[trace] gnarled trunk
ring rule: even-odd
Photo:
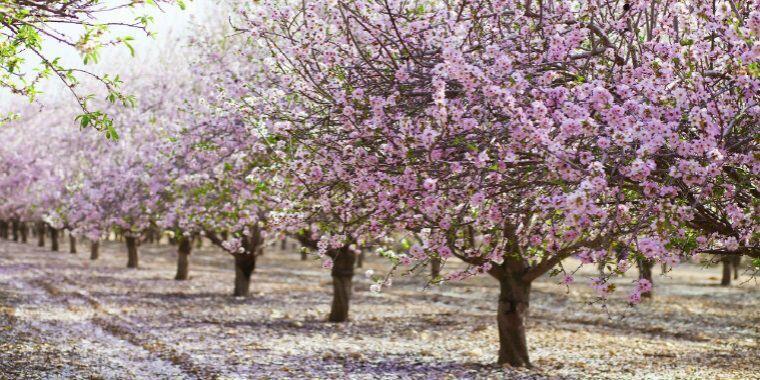
[[[59,246],[58,237],[59,232],[56,228],[50,227],[51,248],[52,251],[56,252],[59,250]]]
[[[348,319],[349,311],[349,307],[352,290],[352,280],[354,273],[354,266],[356,259],[356,253],[348,247],[344,247],[331,255],[333,259],[333,265],[331,273],[333,280],[333,298],[329,320],[331,322],[343,322]]]
[[[138,268],[139,265],[138,260],[139,262],[137,243],[137,238],[133,236],[127,235],[125,238],[127,249],[128,259],[127,268]]]
[[[654,264],[653,260],[637,260],[637,264],[639,271],[639,279],[645,279],[649,281],[649,282],[653,284],[653,280],[652,271]],[[641,293],[642,298],[652,298],[652,292],[651,290],[645,293]]]
[[[182,236],[179,241],[178,250],[177,272],[174,280],[187,280],[189,273],[189,257],[191,253],[192,247],[192,238]]]
[[[728,286],[731,284],[732,270],[732,258],[728,256],[724,256],[721,258],[723,269],[722,273],[721,286]]]
[[[252,253],[247,254],[237,254],[235,257],[235,285],[233,295],[237,297],[247,297],[250,293],[250,282],[251,276],[255,269],[256,263],[256,255]]]
[[[44,247],[45,245],[45,230],[46,230],[44,222],[37,222],[35,227],[36,227],[38,243],[38,247]]]
[[[499,278],[500,290],[498,303],[497,320],[499,335],[499,347],[498,364],[508,364],[515,367],[531,367],[527,348],[525,322],[528,315],[531,283],[520,280],[519,276],[507,271]]]
[[[76,241],[76,237],[70,233],[69,234],[69,252],[72,254],[76,254],[77,252]]]
[[[90,247],[90,260],[97,260],[99,257],[99,241],[92,241]]]

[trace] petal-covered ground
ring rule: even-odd
[[[140,270],[127,270],[125,249],[117,242],[102,243],[100,260],[90,261],[87,254],[72,254],[4,241],[0,243],[0,378],[213,379],[264,378],[436,379],[489,378],[543,379],[547,378],[672,379],[760,379],[760,285],[744,275],[730,287],[718,287],[720,268],[702,269],[699,264],[684,264],[665,275],[655,277],[655,298],[631,309],[624,301],[633,277],[620,279],[618,294],[604,306],[596,303],[587,285],[559,286],[553,278],[538,279],[533,288],[528,334],[529,348],[536,368],[529,370],[495,367],[498,338],[495,327],[496,283],[485,277],[428,289],[420,276],[401,277],[379,294],[369,292],[370,281],[361,274],[369,267],[381,274],[386,268],[380,259],[368,259],[357,272],[350,322],[338,325],[325,322],[331,298],[330,276],[317,260],[301,261],[297,253],[270,246],[254,274],[250,299],[232,298],[232,258],[213,248],[198,249],[191,255],[191,280],[173,281],[176,255],[170,245],[142,245]],[[591,268],[584,275],[593,276]]]

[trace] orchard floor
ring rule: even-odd
[[[378,295],[368,291],[370,281],[361,274],[369,267],[381,274],[386,268],[380,260],[369,260],[355,278],[355,291],[351,306],[351,323],[331,324],[324,322],[331,299],[330,277],[317,260],[301,261],[295,250],[285,252],[271,246],[254,274],[250,299],[232,298],[232,259],[214,248],[197,249],[191,257],[191,280],[174,281],[175,249],[167,245],[142,245],[140,270],[125,269],[126,255],[123,246],[115,242],[102,243],[100,260],[90,262],[85,244],[76,255],[1,240],[0,245],[0,379],[60,378],[107,379],[236,379],[240,378],[411,379],[515,378],[520,379],[760,379],[760,284],[744,275],[730,287],[718,287],[720,268],[701,269],[698,264],[685,264],[664,276],[657,276],[654,300],[631,309],[624,302],[632,277],[619,281],[620,294],[608,302],[606,308],[590,303],[594,298],[585,283],[572,286],[569,290],[550,278],[539,279],[533,288],[528,337],[534,370],[495,367],[498,336],[495,327],[496,283],[485,277],[423,291],[424,280],[413,276],[402,278]]]

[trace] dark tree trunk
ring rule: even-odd
[[[127,268],[138,268],[139,265],[138,248],[137,238],[133,236],[125,236],[126,245],[127,247],[128,259]]]
[[[58,238],[59,232],[56,228],[50,227],[51,248],[51,250],[55,252],[59,251],[59,245]]]
[[[739,275],[739,271],[741,263],[741,256],[737,255],[732,257],[732,263],[734,274],[734,280],[738,279]]]
[[[12,235],[13,241],[19,242],[19,222],[17,221],[12,221]]]
[[[354,273],[354,267],[356,259],[356,253],[351,249],[346,247],[337,251],[333,256],[333,267],[331,273],[333,280],[333,299],[331,307],[331,311],[328,320],[331,322],[343,322],[348,319],[349,311],[349,307],[352,290],[352,280]]]
[[[46,230],[44,222],[37,222],[36,225],[37,236],[38,242],[38,247],[44,247],[45,245],[45,230]]]
[[[192,237],[180,237],[178,248],[177,253],[178,251],[177,272],[174,280],[187,280],[189,273],[189,257],[191,253],[192,247]]]
[[[654,266],[654,262],[651,260],[637,260],[637,263],[639,271],[639,279],[645,279],[649,281],[649,282],[653,284],[653,279],[652,270]],[[652,291],[651,291],[645,293],[641,293],[642,298],[652,298]]]
[[[497,324],[499,333],[499,347],[498,364],[508,364],[515,367],[530,367],[526,336],[525,321],[528,315],[531,284],[523,281],[517,276],[508,271],[499,279],[500,285],[500,292],[498,304]]]
[[[26,223],[25,222],[21,222],[20,225],[20,230],[21,242],[23,243],[27,243],[28,241],[28,235],[29,231]]]
[[[287,249],[287,241],[284,237],[281,241],[280,245],[280,249],[283,251],[286,251]]]
[[[356,265],[357,268],[363,268],[363,264],[365,255],[365,251],[366,250],[362,249],[357,256]]]
[[[723,266],[722,276],[721,283],[722,286],[727,286],[731,285],[732,269],[732,258],[728,256],[723,256],[721,259]]]
[[[97,260],[99,257],[99,241],[92,241],[90,247],[90,259],[93,260]]]
[[[76,241],[76,237],[70,233],[69,234],[69,248],[70,246],[69,252],[72,254],[76,254],[77,252]]]
[[[256,263],[256,256],[252,252],[247,254],[239,254],[235,256],[235,285],[233,295],[236,297],[247,297],[250,293],[250,282],[251,276],[255,269]]]
[[[438,258],[433,258],[431,261],[431,277],[434,279],[440,276],[441,262],[442,261]]]
[[[8,237],[8,227],[7,222],[3,221],[5,220],[0,220],[0,238],[7,239]]]

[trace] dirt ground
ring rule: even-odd
[[[380,259],[368,258],[356,277],[350,322],[342,324],[325,323],[331,298],[330,272],[322,269],[318,260],[301,261],[295,250],[270,246],[254,274],[250,299],[232,298],[233,260],[227,255],[208,246],[192,253],[190,281],[174,281],[176,253],[170,245],[142,245],[140,270],[127,270],[125,248],[117,242],[101,243],[101,259],[90,262],[86,244],[79,245],[80,254],[58,252],[3,240],[0,244],[0,379],[71,378],[94,379],[270,379],[472,379],[760,379],[760,284],[744,275],[730,287],[719,287],[720,268],[703,269],[697,264],[684,264],[665,275],[655,276],[655,298],[632,309],[624,301],[634,277],[620,279],[617,295],[605,305],[593,304],[593,294],[581,277],[569,289],[548,278],[538,279],[533,288],[528,334],[529,351],[536,368],[529,370],[496,367],[497,336],[495,321],[497,283],[486,277],[425,289],[422,277],[409,276],[397,279],[379,295],[369,291],[370,282],[362,273],[369,268],[380,274],[388,268]]]

